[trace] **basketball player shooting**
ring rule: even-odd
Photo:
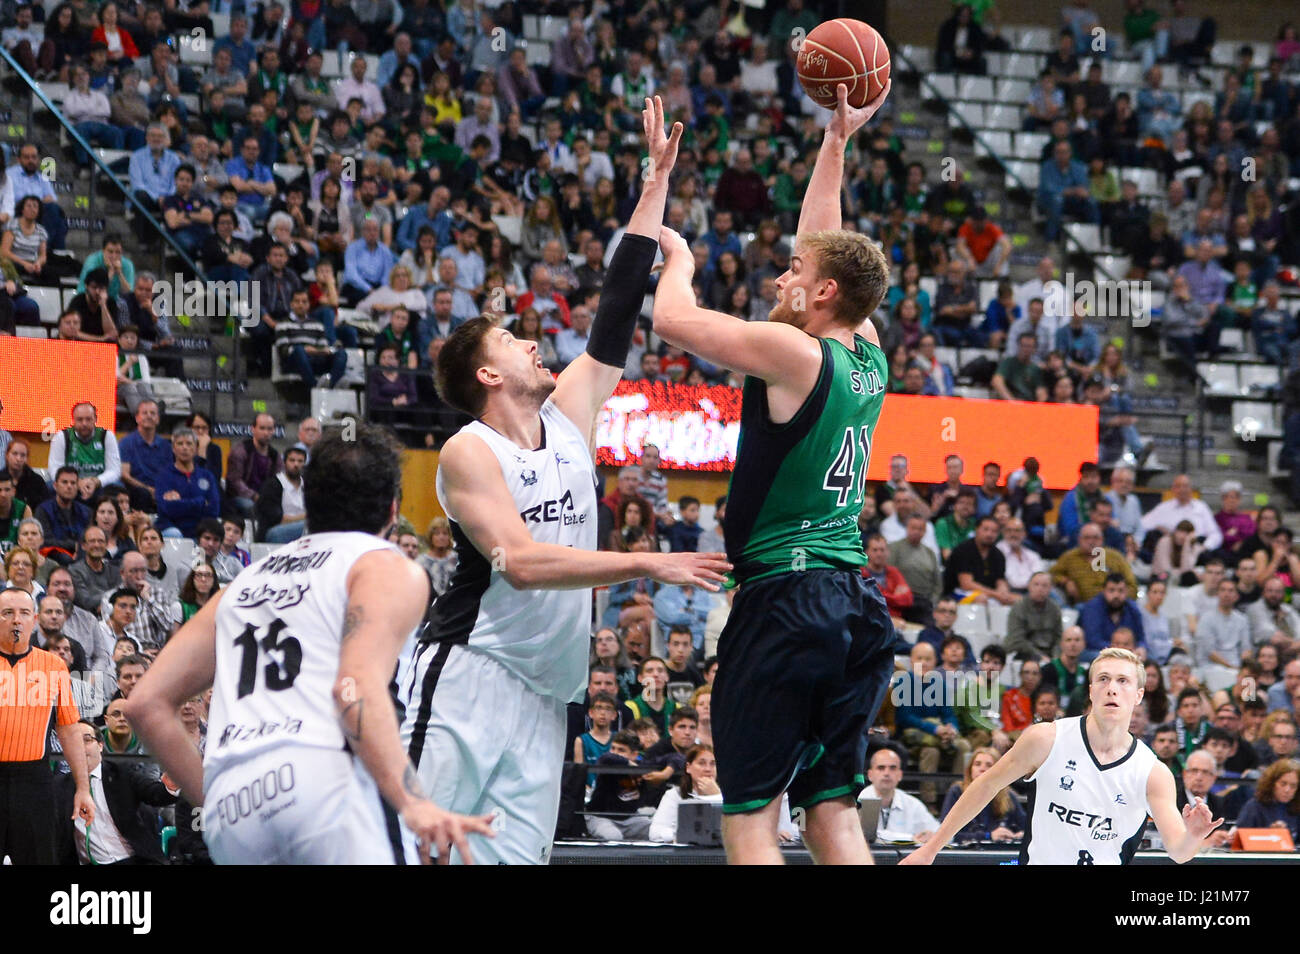
[[[853,800],[863,783],[867,730],[881,703],[892,666],[893,627],[877,586],[859,572],[865,559],[855,521],[861,508],[872,435],[884,402],[887,362],[869,318],[887,291],[890,268],[870,238],[840,229],[843,155],[850,138],[882,107],[889,85],[862,109],[848,106],[846,85],[837,85],[838,99],[805,196],[789,270],[777,279],[778,301],[767,322],[750,322],[697,307],[692,287],[693,257],[684,239],[669,228],[660,233],[666,263],[656,294],[653,329],[667,342],[745,376],[738,455],[729,488],[726,543],[739,589],[719,644],[719,672],[712,697],[715,746],[724,811],[723,836],[730,863],[781,863],[777,821],[783,793],[788,790],[792,809],[804,809],[804,840],[819,863],[872,863]]]
[[[1215,819],[1202,798],[1178,811],[1174,777],[1147,745],[1129,734],[1130,717],[1144,695],[1145,672],[1140,658],[1128,650],[1111,648],[1101,651],[1089,670],[1091,710],[1088,715],[1032,725],[996,764],[968,786],[934,835],[900,864],[930,864],[940,850],[1005,787],[1023,777],[1030,781],[1029,820],[1020,854],[1021,865],[1127,865],[1140,845],[1149,815],[1155,822],[1169,857],[1180,865],[1199,854],[1224,819]]]
[[[642,112],[651,158],[641,197],[610,264],[586,350],[555,379],[542,365],[535,342],[518,339],[486,317],[468,321],[447,338],[435,374],[442,399],[476,418],[446,442],[440,454],[436,488],[461,556],[447,591],[434,602],[405,690],[406,716],[402,730],[410,757],[437,803],[475,815],[493,811],[503,820],[495,839],[480,850],[493,863],[547,863],[559,806],[568,703],[583,698],[590,644],[591,587],[644,577],[717,590],[731,568],[721,553],[596,553],[597,503],[593,437],[598,414],[622,376],[651,271],[682,126],[665,135],[663,104],[657,96]]]

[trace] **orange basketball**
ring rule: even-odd
[[[806,93],[821,106],[834,109],[837,103],[836,86],[842,82],[848,87],[848,105],[860,108],[875,98],[883,88],[890,75],[890,55],[884,40],[872,26],[859,20],[838,18],[821,23],[804,38],[797,55],[796,68],[799,79]]]

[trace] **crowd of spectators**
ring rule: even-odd
[[[1290,604],[1300,564],[1276,506],[1243,511],[1241,484],[1228,480],[1219,489],[1217,510],[1200,498],[1187,475],[1176,476],[1170,497],[1154,504],[1135,493],[1133,470],[1117,466],[1107,488],[1095,463],[1082,465],[1078,484],[1056,499],[1042,485],[1034,459],[1005,479],[998,464],[985,464],[978,483],[965,483],[965,462],[950,456],[947,481],[932,486],[910,481],[906,456],[893,457],[888,480],[875,485],[858,520],[867,559],[862,572],[876,581],[898,628],[898,671],[871,735],[867,798],[898,799],[899,814],[882,829],[924,839],[969,783],[998,759],[1029,724],[1086,713],[1088,664],[1106,647],[1129,648],[1146,661],[1145,696],[1130,727],[1172,767],[1181,793],[1215,793],[1214,810],[1243,825],[1281,821],[1297,835],[1300,815],[1293,788],[1297,707],[1300,701],[1300,617]],[[588,700],[571,708],[570,743],[573,761],[595,766],[641,766],[656,779],[664,764],[637,758],[636,735],[654,721],[655,739],[671,732],[677,713],[688,712],[701,745],[709,727],[698,702],[716,674],[716,641],[730,610],[730,598],[641,580],[611,587],[594,645]],[[698,501],[684,497],[666,519],[658,469],[628,467],[601,506],[623,516],[610,545],[626,548],[657,544],[677,550],[725,543],[726,498],[717,501],[714,530],[698,531]],[[597,838],[629,837],[645,830],[661,792],[638,788],[635,774],[594,774],[588,829]],[[1025,831],[1023,813],[1012,791],[962,833],[969,840],[1016,840]],[[920,800],[897,789],[904,766],[921,773]],[[945,797],[935,772],[964,776]],[[692,739],[673,741],[685,761]],[[617,759],[607,755],[611,741],[620,745]]]

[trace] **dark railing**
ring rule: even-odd
[[[87,223],[83,230],[93,231],[98,205],[100,173],[121,194],[122,200],[158,237],[157,265],[154,271],[158,279],[171,283],[177,270],[187,278],[205,279],[202,268],[185,250],[160,220],[144,206],[103,160],[95,147],[86,140],[30,74],[17,62],[9,51],[0,47],[0,72],[8,72],[20,79],[34,96],[42,103],[76,146],[84,150],[91,160],[88,195],[74,198],[77,209],[86,211]],[[209,348],[209,368],[212,384],[209,394],[208,413],[215,420],[219,380],[230,379],[233,416],[239,420],[240,362],[240,335],[237,322],[233,337],[233,360],[228,369],[222,367],[222,356],[216,348]],[[14,96],[10,100],[15,110],[21,110],[25,120],[20,124],[15,122],[12,112],[6,123],[10,138],[16,137],[29,141],[37,141],[32,104],[30,97]],[[219,335],[224,329],[192,329],[179,323],[179,316],[169,314],[173,337],[181,338],[191,334],[205,335],[215,330]],[[169,267],[167,263],[169,253],[180,262]],[[135,258],[138,266],[142,265],[137,254]]]
[[[96,189],[95,166],[122,194],[124,202],[131,206],[135,214],[141,216],[180,260],[190,274],[202,277],[201,270],[164,226],[134,195],[128,186],[124,186],[87,140],[78,132],[73,124],[49,97],[34,78],[28,74],[7,50],[0,48],[0,56],[14,74],[21,79],[61,125],[73,142],[90,156],[92,164],[90,207],[93,212]],[[161,276],[165,269],[165,248],[159,248],[158,272]],[[26,101],[28,131],[31,132],[32,111],[30,101]],[[16,97],[15,102],[21,102],[21,97]]]

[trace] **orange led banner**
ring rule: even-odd
[[[1047,489],[1067,489],[1077,484],[1079,464],[1097,461],[1099,412],[1096,406],[915,396],[888,394],[874,438],[868,480],[888,480],[890,456],[901,453],[909,457],[910,481],[936,483],[946,480],[944,459],[952,453],[964,458],[964,483],[979,484],[984,463],[995,462],[1002,466],[1003,478],[1021,467],[1025,456],[1035,456],[1040,464],[1040,475]]]
[[[111,431],[115,428],[116,388],[116,346],[108,343],[67,341],[35,338],[0,336],[0,399],[3,403],[0,426],[12,432],[43,432],[53,424],[52,430],[71,426],[72,407],[76,402],[89,401],[98,409],[98,424]]]
[[[1026,456],[1037,456],[1044,485],[1050,489],[1065,489],[1076,485],[1080,463],[1097,460],[1098,412],[1096,407],[895,395],[888,395],[873,444],[868,480],[887,480],[890,457],[897,452],[908,456],[912,481],[936,483],[945,479],[944,457],[954,453],[965,459],[965,483],[978,483],[982,465],[990,460],[1001,464],[1004,475],[1019,468]],[[730,387],[697,387],[622,381],[603,409],[596,426],[597,464],[615,466],[638,462],[644,443],[659,447],[665,470],[730,471],[734,465],[739,432],[741,391]]]

